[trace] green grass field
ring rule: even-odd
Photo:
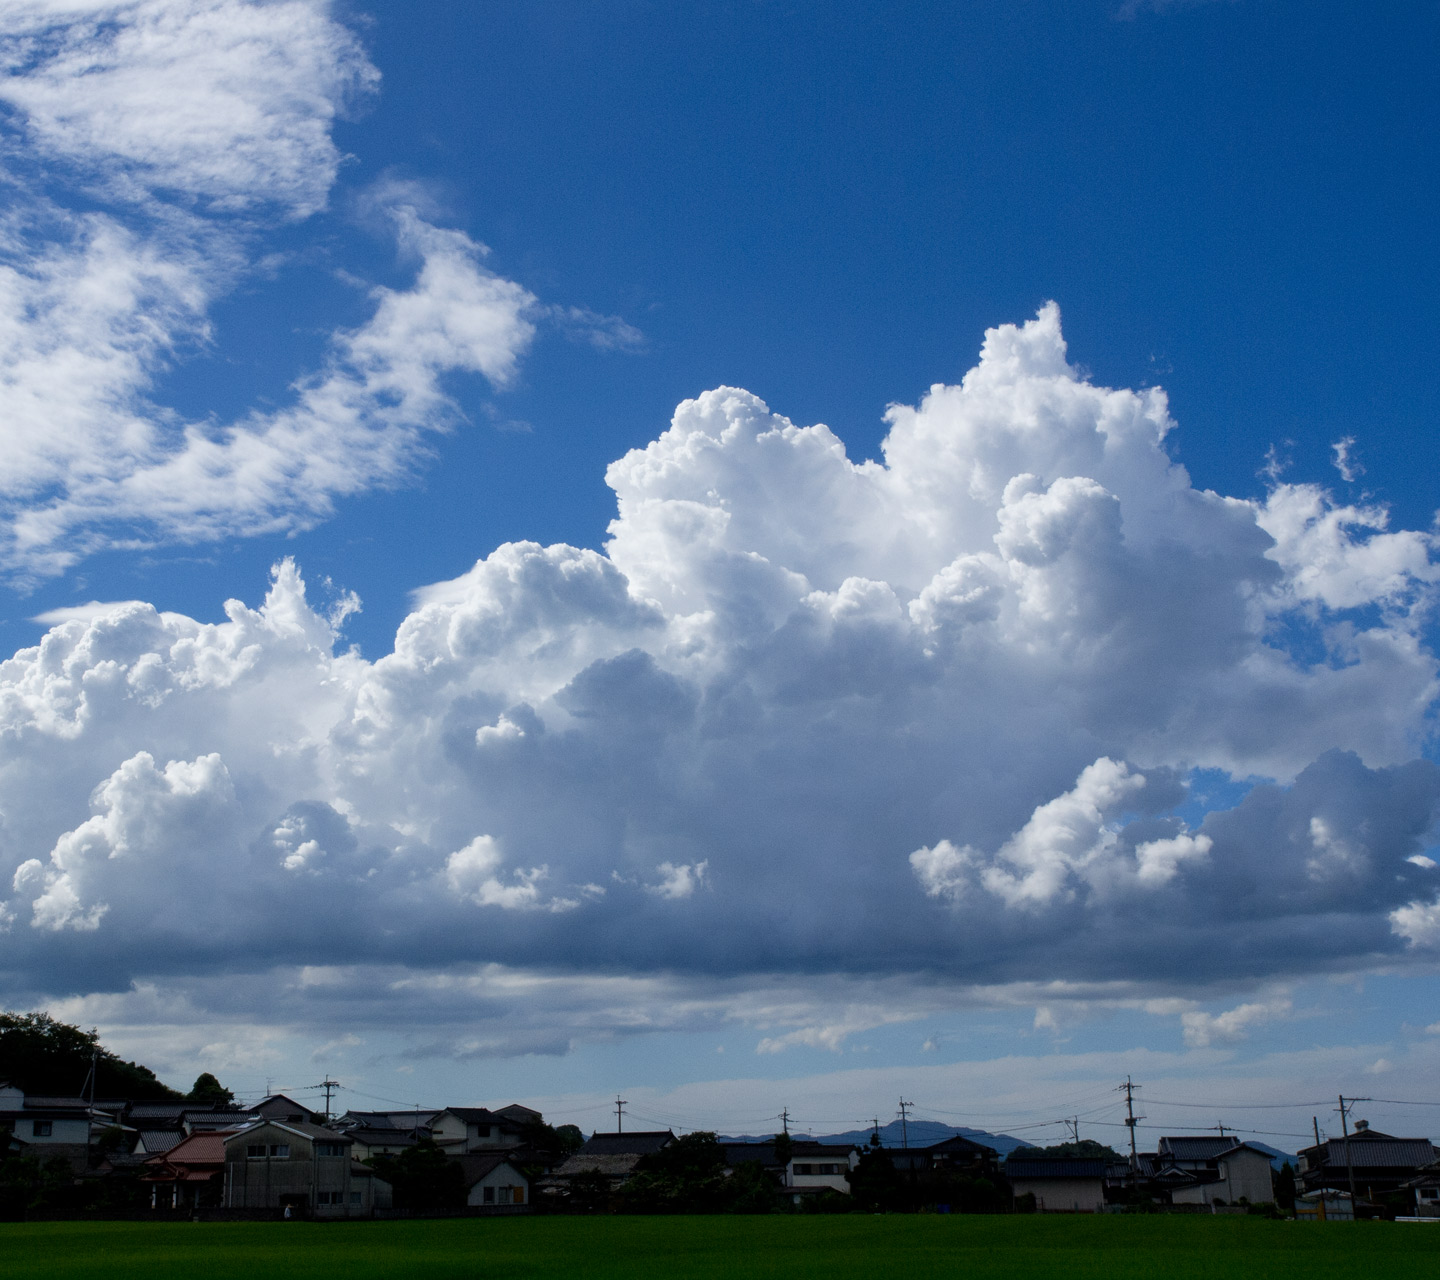
[[[707,1277],[842,1278],[1016,1277],[1070,1280],[1328,1280],[1332,1277],[1415,1280],[1440,1274],[1440,1226],[1374,1223],[1305,1224],[1230,1217],[781,1216],[777,1217],[640,1217],[475,1219],[320,1225],[305,1223],[223,1224],[59,1223],[0,1225],[0,1276],[7,1280],[60,1277],[70,1280],[269,1280],[275,1278],[424,1276],[427,1280],[542,1277]]]

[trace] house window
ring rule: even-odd
[[[349,1201],[352,1206],[360,1206],[362,1203],[362,1193],[357,1191],[352,1191],[349,1196]]]
[[[1440,1200],[1440,1187],[1423,1187],[1418,1189],[1419,1198],[1425,1200]]]
[[[483,1188],[483,1203],[487,1204],[491,1204],[495,1203],[495,1188],[487,1186]]]
[[[316,1155],[320,1157],[343,1157],[346,1153],[346,1145],[339,1143],[316,1143],[315,1148]]]
[[[814,1170],[814,1166],[810,1164],[794,1164],[794,1171],[797,1176],[808,1176],[813,1174]]]
[[[492,1130],[492,1125],[477,1125],[477,1136],[487,1138],[491,1136]]]
[[[33,1136],[38,1137],[49,1137],[53,1135],[53,1122],[47,1121],[36,1120],[32,1122]]]
[[[290,1154],[289,1144],[248,1144],[246,1153],[248,1159],[262,1159],[267,1158],[288,1159]]]

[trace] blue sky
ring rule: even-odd
[[[7,0],[0,113],[9,208],[0,231],[7,461],[0,475],[0,797],[0,992],[93,1023],[176,1079],[207,1068],[249,1090],[328,1070],[376,1097],[535,1101],[579,1119],[617,1088],[673,1123],[740,1129],[799,1090],[858,1120],[919,1089],[940,1118],[1015,1110],[1149,1069],[1181,1095],[1261,1102],[1346,1091],[1421,1098],[1440,1049],[1434,827],[1436,336],[1434,6],[1196,3],[330,5],[209,0],[70,5]]]

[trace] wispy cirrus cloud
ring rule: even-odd
[[[503,388],[542,323],[610,350],[637,349],[642,336],[622,320],[577,308],[542,307],[529,291],[484,267],[485,246],[435,223],[420,193],[390,180],[377,184],[367,203],[416,271],[408,288],[373,288],[368,320],[333,333],[320,368],[298,372],[288,404],[223,420],[188,420],[164,405],[158,391],[169,368],[212,349],[212,306],[251,272],[277,230],[323,212],[343,161],[331,135],[334,119],[374,93],[380,78],[361,45],[324,0],[135,0],[131,3],[4,0],[0,5],[0,97],[10,209],[0,222],[0,392],[5,400],[7,448],[0,460],[0,573],[17,583],[59,573],[95,550],[302,529],[326,518],[346,496],[408,479],[426,452],[425,437],[461,421],[443,380],[452,373],[474,373]]]

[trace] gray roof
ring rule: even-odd
[[[256,1119],[249,1119],[243,1128],[224,1138],[227,1144],[235,1139],[249,1136],[261,1128],[268,1126],[298,1134],[314,1141],[349,1144],[352,1140],[349,1134],[307,1122],[264,1117]]]
[[[998,1153],[996,1149],[960,1135],[953,1135],[932,1144],[922,1150],[935,1154],[947,1154],[996,1157]]]
[[[186,1124],[209,1127],[228,1126],[238,1127],[251,1121],[254,1117],[251,1113],[235,1109],[224,1110],[194,1110],[184,1112],[184,1120]]]
[[[595,1133],[580,1149],[577,1155],[646,1155],[660,1150],[674,1140],[674,1132],[666,1131],[643,1131],[612,1133]]]
[[[805,1158],[828,1157],[832,1160],[839,1158],[848,1159],[849,1153],[855,1148],[853,1143],[830,1144],[809,1140],[792,1140],[791,1149],[793,1158]]]
[[[1159,1156],[1169,1155],[1178,1160],[1212,1160],[1240,1145],[1240,1140],[1234,1135],[1221,1136],[1186,1136],[1162,1137],[1159,1142]]]
[[[439,1111],[432,1109],[403,1111],[348,1111],[339,1120],[346,1128],[389,1129],[410,1132],[417,1128],[426,1129]]]
[[[641,1153],[587,1154],[581,1152],[568,1157],[554,1173],[555,1178],[570,1178],[583,1173],[600,1172],[615,1180],[627,1179],[643,1157]]]
[[[174,1130],[158,1130],[142,1129],[140,1133],[140,1143],[148,1153],[160,1153],[169,1150],[181,1141],[184,1135]]]
[[[1355,1168],[1421,1168],[1440,1158],[1440,1153],[1427,1139],[1402,1139],[1384,1138],[1376,1140],[1367,1135],[1364,1139],[1350,1138],[1348,1164]],[[1327,1144],[1327,1162],[1332,1168],[1347,1165],[1346,1144],[1345,1139],[1331,1139]]]
[[[410,1131],[394,1128],[374,1127],[354,1127],[336,1131],[356,1142],[368,1146],[411,1146],[417,1144],[426,1134],[417,1135]]]
[[[471,1187],[503,1165],[510,1167],[523,1175],[505,1153],[495,1154],[473,1154],[451,1157],[452,1162],[461,1167],[465,1187]]]
[[[1018,1178],[1027,1178],[1051,1180],[1078,1179],[1103,1179],[1106,1173],[1107,1161],[1103,1159],[1077,1159],[1055,1158],[1034,1159],[1016,1158],[1013,1154],[1005,1163],[1004,1172],[1012,1182]]]
[[[485,1108],[457,1107],[448,1107],[436,1114],[451,1114],[461,1119],[467,1124],[486,1124],[515,1126],[518,1122],[511,1118]]]
[[[128,1116],[132,1119],[173,1119],[176,1123],[190,1104],[180,1101],[164,1101],[162,1102],[140,1102],[128,1104]]]

